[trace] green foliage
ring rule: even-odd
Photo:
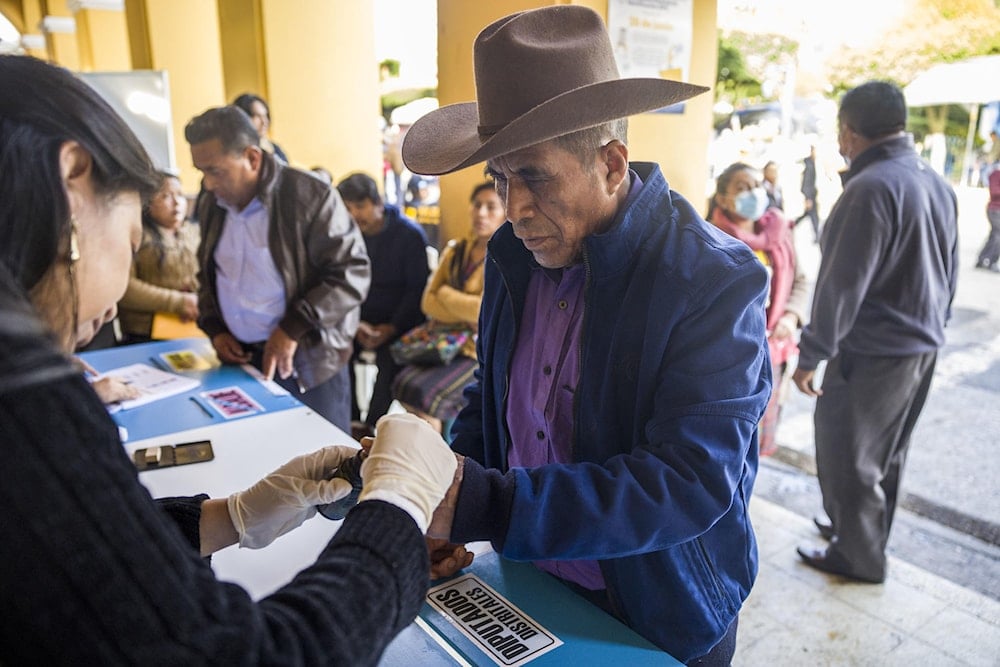
[[[422,89],[414,88],[402,89],[387,93],[381,96],[381,100],[382,114],[387,122],[393,110],[414,100],[426,97],[436,97],[438,91],[434,88],[426,88]]]
[[[383,73],[383,77],[393,77],[391,78],[399,77],[400,73],[400,61],[395,59],[385,59],[379,63],[380,73]]]
[[[949,105],[945,107],[915,107],[908,110],[907,130],[913,133],[915,141],[922,142],[928,133],[941,132],[948,136],[960,137],[964,139],[968,131],[969,115],[968,109],[960,105]]]
[[[845,49],[828,63],[830,81],[837,94],[873,78],[886,79],[905,87],[918,74],[936,63],[960,61],[977,55],[1000,54],[1000,11],[997,0],[916,0],[904,19],[882,36],[876,43],[865,48]]]
[[[733,104],[751,102],[758,102],[764,100],[763,92],[769,73],[777,66],[793,61],[798,49],[798,43],[785,36],[773,34],[759,34],[736,31],[724,34],[720,31],[718,40],[719,56],[716,86],[716,101],[724,100]]]

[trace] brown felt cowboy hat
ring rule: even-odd
[[[677,103],[709,90],[702,86],[655,78],[620,78],[608,35],[601,17],[591,9],[575,5],[557,5],[510,15],[486,27],[475,39],[474,54],[477,102],[454,104],[435,110],[420,118],[408,131],[402,145],[402,160],[413,173],[437,175],[444,174],[566,134],[610,121]]]

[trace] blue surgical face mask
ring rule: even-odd
[[[766,191],[760,186],[748,191],[741,192],[734,200],[735,208],[734,212],[740,216],[755,222],[763,215],[767,208],[768,204],[768,199]]]

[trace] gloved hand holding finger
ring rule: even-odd
[[[240,547],[262,548],[316,514],[316,505],[334,502],[350,494],[352,484],[342,479],[327,479],[338,466],[356,453],[358,449],[345,446],[331,446],[293,459],[247,489],[230,495],[227,502],[230,517],[238,534]]]
[[[377,424],[375,442],[361,469],[363,488],[358,501],[381,500],[393,504],[408,512],[414,519],[422,533],[426,532],[431,516],[451,485],[456,467],[456,458],[440,434],[425,421],[412,414],[393,414],[382,417]]]

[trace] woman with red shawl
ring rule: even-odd
[[[797,260],[790,224],[778,208],[768,206],[768,198],[756,169],[744,163],[733,163],[718,176],[716,190],[709,209],[708,220],[717,227],[748,245],[768,270],[771,279],[766,314],[768,341],[772,367],[773,386],[772,395],[759,426],[759,444],[761,456],[773,454],[777,449],[775,434],[787,384],[788,359],[797,354],[796,333],[804,319],[805,310],[808,306],[809,286]]]

